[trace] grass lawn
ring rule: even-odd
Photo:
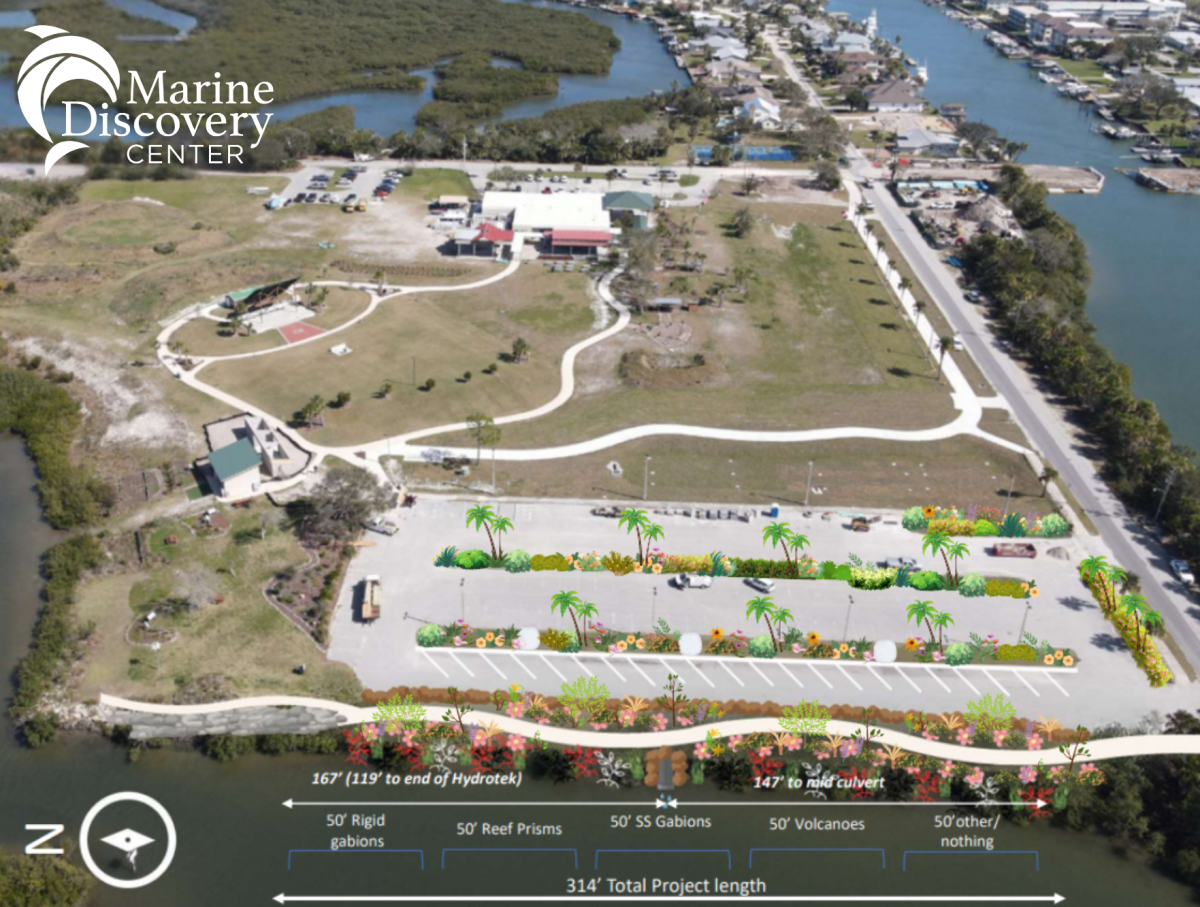
[[[663,436],[620,445],[589,456],[526,463],[498,461],[495,468],[501,494],[641,501],[644,456],[652,456],[649,499],[655,501],[768,504],[772,502],[803,504],[809,459],[814,461],[813,486],[826,491],[809,499],[814,511],[848,506],[901,508],[925,503],[1003,506],[1010,474],[1016,477],[1013,499],[1023,511],[1053,512],[1051,501],[1040,497],[1041,485],[1021,456],[969,435],[932,444],[854,440],[800,444],[751,444]],[[470,483],[435,465],[404,463],[404,479],[449,484]],[[485,457],[473,480],[490,481],[490,465]],[[624,476],[615,479],[606,467],[613,460],[624,466]]]
[[[480,196],[467,176],[462,171],[442,169],[416,169],[410,176],[406,176],[401,180],[393,194],[402,198],[419,199],[427,202],[435,200],[442,195],[463,195],[477,200]]]
[[[352,444],[461,419],[476,411],[495,416],[527,410],[551,399],[560,387],[559,364],[562,351],[591,332],[594,317],[586,290],[585,274],[551,273],[539,264],[530,264],[500,282],[481,289],[457,293],[413,294],[384,303],[366,320],[337,335],[338,342],[348,344],[354,352],[347,357],[332,357],[327,344],[315,343],[263,357],[211,365],[201,373],[204,380],[283,418],[289,418],[315,394],[330,400],[343,390],[352,394],[351,406],[325,412],[325,427],[304,433],[318,444]],[[531,359],[518,365],[505,361],[517,336],[525,339],[533,349]],[[390,399],[374,397],[385,378],[396,382]],[[413,357],[418,385],[435,378],[435,389],[426,392],[413,385]],[[495,375],[482,374],[483,367],[499,362]],[[470,381],[461,380],[465,371],[473,372]]]
[[[1105,78],[1103,67],[1093,60],[1073,60],[1061,58],[1056,61],[1057,65],[1072,76],[1081,81],[1100,84],[1110,84],[1109,80]]]
[[[577,396],[550,416],[504,428],[503,447],[549,446],[580,440],[637,423],[663,422],[777,430],[856,425],[904,428],[933,427],[954,418],[947,387],[933,380],[935,368],[838,207],[756,202],[750,205],[758,220],[752,233],[742,240],[726,235],[725,225],[742,202],[726,189],[704,209],[688,209],[685,220],[698,217],[689,241],[706,255],[706,276],[685,278],[694,293],[739,264],[752,270],[748,293],[733,292],[723,307],[712,306],[670,316],[691,331],[689,338],[666,347],[648,335],[647,329],[659,324],[659,316],[649,314],[618,336],[585,352],[577,363]],[[466,435],[435,438],[436,444],[467,444]]]
[[[275,530],[262,542],[252,531],[260,527],[258,510],[231,512],[233,531],[222,537],[196,538],[181,521],[165,520],[150,536],[150,550],[164,553],[169,561],[148,570],[105,577],[82,586],[76,608],[79,621],[95,623],[78,690],[79,697],[93,700],[101,692],[138,699],[167,699],[202,678],[215,676],[228,679],[241,696],[275,693],[320,696],[357,703],[361,688],[349,667],[326,661],[307,636],[273,608],[260,590],[277,571],[302,564],[306,558],[291,534]],[[181,577],[200,571],[211,577],[225,601],[202,609],[165,613],[162,604],[181,584]],[[156,608],[161,613],[155,624],[179,632],[176,641],[163,645],[156,658],[149,648],[131,646],[124,637],[134,622]],[[161,541],[168,535],[177,536],[179,544],[163,548]],[[254,540],[238,544],[238,533],[252,534]],[[308,669],[303,677],[292,670],[303,662]]]
[[[197,356],[216,356],[233,355],[271,349],[285,345],[283,338],[276,329],[259,334],[234,334],[221,322],[206,318],[197,318],[187,323],[172,336],[172,340],[181,343],[189,354]]]

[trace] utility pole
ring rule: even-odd
[[[809,498],[811,486],[813,467],[814,463],[810,460],[808,463],[808,475],[805,492],[804,503],[806,507],[809,505]]]
[[[1010,481],[1006,499],[1006,506],[1004,512],[1004,516],[1008,515],[1014,483],[1015,483],[1015,476],[1010,474]]]
[[[468,148],[466,135],[462,136],[462,148],[463,166],[464,174],[467,174],[467,150]]]
[[[649,464],[652,458],[651,455],[646,455],[644,462],[644,477],[643,500],[644,502],[648,500],[648,490],[649,484],[648,480],[649,476]]]
[[[1162,509],[1168,494],[1172,486],[1177,474],[1177,467],[1173,467],[1165,485],[1154,515],[1152,522],[1157,523]]]
[[[1032,609],[1032,605],[1026,602],[1026,608],[1018,635],[1017,640],[1017,644],[1020,644],[1023,638],[1028,615]]]
[[[465,624],[465,577],[460,580],[460,596],[461,618]]]

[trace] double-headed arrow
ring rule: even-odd
[[[1049,804],[1040,798],[1034,801],[1017,803],[991,800],[967,801],[898,802],[853,800],[849,801],[816,800],[806,801],[776,801],[762,800],[753,802],[701,801],[682,801],[670,798],[661,798],[651,802],[585,801],[310,801],[285,800],[282,805],[290,809],[298,807],[462,807],[604,807],[612,809],[646,808],[713,807],[769,807],[773,808],[802,807],[931,807],[935,808],[1005,806],[1020,808],[1024,807],[1041,809]]]
[[[1015,904],[1020,903],[1062,903],[1066,898],[1057,894],[1040,896],[1013,896],[995,895],[973,896],[929,895],[797,895],[750,897],[715,895],[689,896],[688,903],[705,902],[716,903],[758,901],[781,903],[824,903],[917,904],[950,903],[956,904],[983,903]],[[299,896],[280,893],[272,900],[281,904],[307,902],[346,903],[398,903],[409,902],[432,903],[478,902],[479,896],[441,895],[328,896],[322,895]],[[679,896],[649,896],[639,897],[598,895],[578,898],[588,902],[658,902],[679,904]],[[487,900],[492,903],[523,903],[538,902],[563,903],[562,895],[546,896],[515,895],[511,896],[488,895]]]

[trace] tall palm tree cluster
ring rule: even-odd
[[[495,513],[490,505],[475,505],[466,512],[466,523],[468,528],[473,527],[477,532],[481,529],[486,531],[490,544],[493,561],[503,561],[504,556],[501,539],[497,547],[497,539],[504,534],[512,530],[514,525],[511,519]]]
[[[1133,587],[1136,579],[1120,566],[1108,563],[1103,555],[1086,558],[1080,564],[1080,570],[1085,579],[1100,596],[1104,610],[1109,614],[1115,614],[1119,611],[1132,618],[1135,623],[1135,640],[1139,654],[1144,653],[1148,636],[1153,628],[1164,626],[1161,613],[1152,609],[1142,594],[1130,592],[1118,596],[1118,589],[1125,590]]]
[[[636,532],[638,543],[638,563],[644,563],[649,549],[644,549],[643,542],[647,543],[662,538],[665,533],[662,526],[650,521],[647,511],[634,508],[627,508],[619,517],[619,527],[626,529],[627,534]]]

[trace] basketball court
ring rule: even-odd
[[[291,324],[279,327],[278,329],[288,344],[292,344],[318,336],[325,333],[324,329],[302,322],[296,322]]]

